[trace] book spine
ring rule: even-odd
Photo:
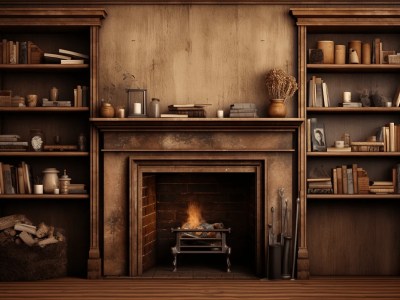
[[[399,195],[400,193],[400,164],[397,164],[396,167],[396,191]]]
[[[348,194],[354,194],[354,187],[353,178],[352,169],[351,167],[347,167],[347,184],[348,184],[347,188]]]
[[[348,194],[348,182],[347,167],[346,165],[342,165],[342,180],[343,194]]]

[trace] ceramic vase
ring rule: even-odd
[[[268,111],[267,112],[269,117],[276,118],[282,118],[286,116],[287,110],[286,112],[286,107],[284,99],[271,99],[268,107]]]

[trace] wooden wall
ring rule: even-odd
[[[230,103],[239,102],[253,102],[257,104],[259,115],[265,117],[268,103],[264,81],[265,74],[273,67],[281,68],[296,76],[297,58],[296,26],[289,13],[289,6],[264,5],[114,5],[106,8],[108,15],[100,31],[100,69],[99,96],[105,99],[111,98],[112,103],[116,105],[126,105],[127,99],[126,88],[146,88],[148,92],[148,102],[153,97],[161,99],[161,112],[168,111],[167,106],[176,103],[212,103],[207,109],[207,116],[212,117],[216,115],[216,110],[222,107],[227,115]],[[295,105],[290,105],[289,115],[295,116]]]

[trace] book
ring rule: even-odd
[[[15,191],[14,186],[12,181],[11,166],[12,165],[7,164],[3,164],[3,171],[4,189],[4,194],[15,194]]]
[[[400,86],[398,86],[396,90],[395,94],[392,101],[392,106],[395,107],[399,107],[400,105]]]
[[[82,59],[61,59],[61,64],[84,64],[84,60]]]
[[[338,169],[334,168],[332,170],[333,187],[333,192],[334,194],[338,194],[338,189],[337,174],[337,170]]]
[[[23,41],[19,43],[19,63],[22,64],[27,64],[28,62],[28,50],[27,45],[29,44],[25,41]]]
[[[358,194],[359,193],[358,184],[358,175],[357,171],[358,165],[354,163],[353,165],[352,163],[352,168],[353,184],[353,188],[354,194]]]
[[[44,53],[43,55],[45,63],[61,63],[61,60],[69,60],[72,58],[70,57],[65,55],[52,53]]]
[[[342,180],[343,194],[348,194],[348,180],[347,165],[343,165],[341,166],[342,174]]]
[[[354,194],[354,190],[353,175],[352,173],[353,171],[352,167],[347,166],[347,170],[346,168],[347,174],[347,193],[350,194]]]
[[[188,115],[186,114],[168,114],[164,113],[166,114],[161,114],[160,117],[163,118],[188,118]]]
[[[89,59],[89,55],[88,55],[78,52],[65,49],[59,49],[59,53],[74,57],[82,58],[85,59]]]
[[[254,108],[252,109],[256,108],[256,107],[255,103],[233,103],[235,104],[231,104],[230,108],[239,109]]]
[[[343,194],[343,180],[342,171],[341,167],[338,167],[336,168],[337,172],[336,171],[337,179],[337,193],[339,194]]]
[[[232,118],[254,118],[258,117],[257,113],[256,112],[250,113],[252,112],[230,112],[229,116]]]
[[[30,42],[30,44],[28,41],[28,63],[31,64],[40,64],[42,61],[44,55],[44,51],[36,45],[34,43]]]
[[[345,147],[341,148],[333,147],[327,147],[327,152],[350,152],[352,151],[351,147]]]
[[[4,194],[5,193],[4,191],[4,187],[3,172],[3,164],[4,163],[0,162],[0,194]]]
[[[322,84],[323,82],[321,78],[317,77],[315,79],[315,107],[323,107],[323,99]]]

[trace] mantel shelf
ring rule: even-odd
[[[301,118],[91,118],[90,121],[95,126],[104,131],[120,131],[135,129],[137,128],[151,130],[169,130],[173,129],[194,130],[241,130],[296,130],[305,120]]]
[[[400,194],[308,194],[306,199],[319,200],[347,200],[351,199],[364,200],[370,200],[389,199],[393,199],[400,200]]]

